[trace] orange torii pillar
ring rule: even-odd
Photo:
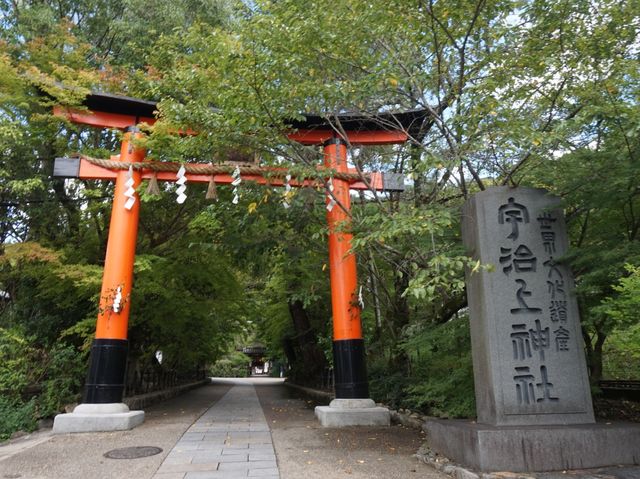
[[[350,203],[349,182],[333,178],[332,182],[334,198],[327,198],[328,204],[337,202],[327,213],[330,275],[333,321],[333,349],[336,398],[369,398],[364,346],[357,289],[357,275],[356,256],[350,251],[352,235],[349,231],[350,225]],[[340,173],[348,171],[347,162],[347,147],[344,141],[335,137],[324,144],[324,158],[325,166]]]
[[[136,243],[137,238],[140,202],[135,192],[135,201],[130,209],[125,208],[127,184],[129,173],[126,169],[117,173],[107,246],[95,338],[91,350],[91,361],[85,388],[84,403],[118,403],[122,401],[124,387],[128,344],[127,337]],[[146,153],[142,150],[134,148],[131,138],[140,136],[139,130],[130,127],[125,134],[121,147],[120,162],[143,162]],[[133,170],[131,175],[134,189],[140,184],[141,176],[139,171]]]
[[[119,170],[116,177],[114,197],[112,209],[95,338],[91,347],[90,365],[86,381],[83,402],[70,414],[57,414],[54,423],[53,433],[123,430],[130,429],[144,421],[144,411],[132,411],[122,402],[125,383],[128,348],[127,336],[140,203],[137,193],[133,193],[134,202],[128,209],[125,205],[127,199],[126,192],[131,186],[135,191],[141,180],[141,174],[137,171]],[[134,147],[132,139],[141,135],[136,127],[128,127],[125,133],[121,147],[120,162],[143,162],[146,151]],[[134,185],[126,184],[131,177]]]
[[[377,407],[369,395],[358,291],[356,256],[351,252],[350,213],[350,186],[348,181],[332,178],[330,192],[327,203],[333,207],[328,208],[327,218],[329,231],[329,259],[333,322],[333,348],[335,391],[336,398],[327,406],[316,406],[315,413],[323,427],[339,427],[357,425],[390,425],[390,414],[387,408]],[[324,142],[324,158],[325,166],[340,173],[348,171],[347,158],[347,144],[343,139],[335,137]]]

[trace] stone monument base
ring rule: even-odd
[[[122,430],[129,430],[141,424],[144,420],[145,411],[130,411],[127,405],[122,403],[111,403],[107,404],[81,404],[76,407],[72,413],[57,415],[54,420],[53,431],[54,434],[85,432],[102,432]]]
[[[390,426],[390,414],[388,409],[383,407],[378,407],[372,399],[334,399],[329,406],[317,406],[314,413],[323,427],[369,426]]]
[[[539,472],[557,470],[593,468],[616,465],[640,465],[640,424],[619,422],[555,426],[507,426],[497,427],[460,420],[446,420],[430,419],[422,427],[427,433],[430,446],[433,451],[443,455],[453,461],[480,471]]]

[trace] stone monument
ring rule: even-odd
[[[494,271],[467,275],[467,293],[470,316],[478,422],[491,425],[576,424],[593,423],[594,419],[582,337],[572,275],[568,267],[557,260],[567,254],[568,244],[563,214],[558,208],[558,200],[547,195],[543,190],[525,189],[493,188],[473,197],[463,209],[463,240],[469,254],[483,263],[493,265]]]
[[[493,269],[467,275],[467,295],[469,307],[477,416],[477,422],[431,420],[426,425],[432,447],[453,459],[481,470],[538,471],[638,463],[640,459],[640,428],[627,425],[595,425],[573,278],[570,269],[561,261],[568,248],[565,222],[558,200],[540,189],[495,187],[475,195],[464,204],[462,223],[463,242],[470,256]]]

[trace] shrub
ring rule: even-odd
[[[470,338],[468,319],[466,315],[443,324],[432,327],[417,334],[402,345],[412,362],[412,384],[406,389],[407,401],[413,408],[420,409],[433,416],[448,417],[475,417],[475,400]]]
[[[249,373],[248,368],[249,360],[243,353],[234,352],[215,362],[210,369],[210,376],[215,377],[247,377]]]
[[[18,430],[33,430],[38,419],[52,416],[61,411],[65,404],[76,401],[86,368],[86,355],[78,352],[74,347],[62,343],[54,346],[50,351],[36,345],[33,339],[26,337],[15,328],[10,330],[0,328],[0,412],[0,439],[5,439]],[[33,389],[40,391],[38,395],[27,400],[25,397],[27,389]]]
[[[79,393],[86,370],[86,354],[79,353],[74,347],[62,345],[56,347],[50,353],[42,392],[38,398],[38,417],[49,417],[63,410],[65,404],[79,401],[80,397]]]
[[[36,403],[34,398],[26,402],[18,400],[13,400],[5,396],[0,396],[0,441],[8,439],[13,432],[20,430],[29,431],[33,431],[36,426]]]
[[[475,417],[475,399],[468,318],[464,316],[440,325],[430,325],[419,331],[412,331],[409,339],[399,345],[407,358],[406,368],[391,368],[384,357],[371,358],[369,373],[371,394],[374,399],[395,408],[406,408],[441,417]]]

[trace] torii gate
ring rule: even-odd
[[[233,167],[202,164],[182,164],[145,161],[145,151],[135,147],[131,140],[142,135],[136,125],[143,122],[152,125],[155,121],[156,103],[122,96],[95,93],[88,95],[84,103],[88,110],[75,110],[55,106],[54,114],[75,123],[104,128],[117,128],[125,131],[119,155],[108,161],[86,158],[56,158],[53,176],[89,179],[116,180],[95,338],[92,345],[90,364],[82,403],[70,414],[57,415],[53,432],[76,432],[130,429],[144,421],[143,411],[131,411],[122,403],[124,388],[128,347],[127,335],[140,202],[135,191],[142,179],[156,178],[165,181],[206,182],[216,184],[237,184],[239,179],[275,186],[288,185],[292,187],[317,186],[317,179],[291,180],[283,169],[250,167],[236,169],[232,175]],[[388,410],[385,417],[369,398],[364,347],[357,290],[356,257],[350,252],[352,235],[344,231],[343,224],[350,221],[350,190],[400,191],[404,189],[402,176],[385,173],[369,173],[364,177],[347,165],[347,145],[384,145],[406,143],[414,125],[419,124],[425,112],[413,111],[399,114],[385,114],[372,118],[344,114],[337,116],[342,130],[338,132],[321,116],[307,116],[305,120],[292,122],[288,139],[302,144],[323,146],[324,163],[332,188],[327,197],[327,218],[329,229],[329,260],[333,321],[333,348],[336,398],[340,404],[334,404],[339,425],[375,423],[388,423]],[[359,408],[358,414],[344,416],[346,406]],[[323,424],[334,425],[335,421],[324,421],[325,413],[317,414]],[[364,419],[363,406],[373,419]]]

